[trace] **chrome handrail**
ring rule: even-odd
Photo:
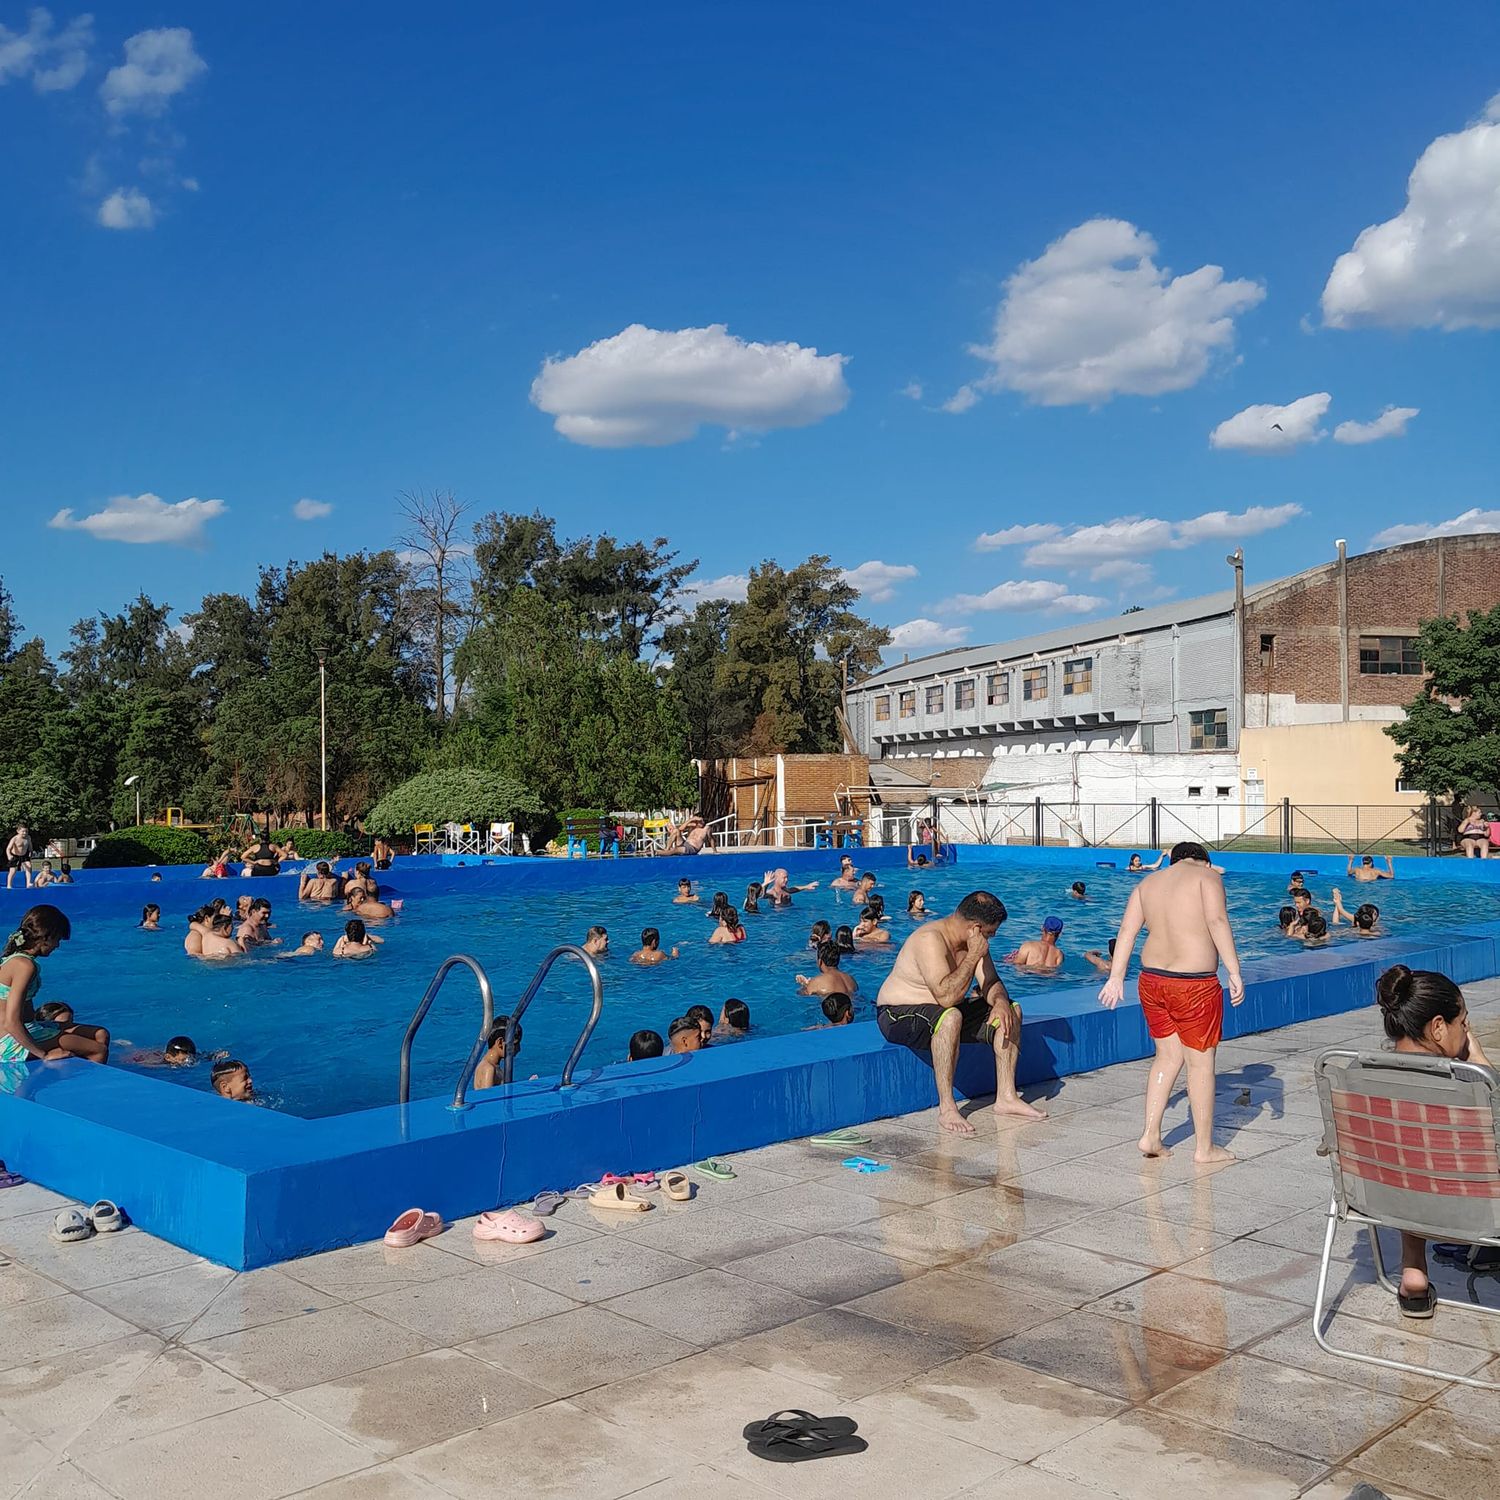
[[[469,955],[457,954],[449,957],[440,965],[414,1013],[403,1040],[400,1057],[399,1102],[403,1106],[409,1102],[411,1049],[416,1034],[447,976],[458,965],[468,966],[476,978],[482,1002],[482,1017],[479,1032],[458,1080],[450,1110],[461,1111],[469,1107],[466,1102],[466,1092],[494,1021],[494,1001],[489,979],[478,961]],[[508,1061],[506,1082],[510,1081]],[[511,1033],[507,1029],[507,1045]]]
[[[572,1087],[572,1074],[599,1020],[602,1009],[602,978],[593,957],[576,945],[560,945],[552,950],[541,963],[526,990],[512,1010],[506,1028],[502,1082],[511,1084],[514,1055],[514,1031],[526,1009],[539,990],[547,974],[558,959],[565,957],[582,963],[591,978],[593,1001],[591,1013],[563,1069],[559,1087],[564,1088]]]

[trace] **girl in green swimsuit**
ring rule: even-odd
[[[37,1019],[33,1002],[42,981],[37,960],[50,955],[72,933],[68,917],[53,905],[39,905],[28,910],[0,953],[0,1062],[59,1059],[74,1056],[104,1063],[108,1058],[109,1034],[105,1028],[74,1023],[64,1027]]]

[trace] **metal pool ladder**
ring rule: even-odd
[[[417,1007],[403,1039],[400,1056],[399,1104],[409,1103],[411,1050],[415,1036],[451,970],[460,965],[466,966],[476,978],[482,1003],[481,1026],[457,1082],[450,1110],[459,1111],[467,1109],[466,1092],[494,1021],[494,999],[488,976],[476,959],[463,953],[448,957],[439,967]],[[514,1029],[556,961],[565,957],[582,963],[591,980],[592,1009],[561,1074],[560,1087],[572,1087],[572,1074],[598,1022],[602,1009],[602,978],[593,958],[577,945],[559,945],[546,956],[511,1013],[506,1028],[506,1044],[502,1082],[508,1085],[512,1080]]]

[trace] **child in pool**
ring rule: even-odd
[[[52,954],[72,933],[68,917],[53,905],[38,905],[28,910],[0,953],[0,1062],[20,1062],[77,1057],[101,1063],[108,1061],[109,1033],[105,1028],[80,1024],[73,1020],[71,1008],[65,1007],[67,1021],[43,1020],[32,1006],[41,982],[38,960]]]
[[[503,1078],[503,1064],[506,1054],[506,1030],[511,1018],[507,1015],[497,1015],[486,1039],[486,1051],[475,1068],[473,1083],[474,1089],[488,1089],[497,1086]],[[512,1058],[518,1057],[521,1049],[522,1027],[518,1022],[514,1028]]]
[[[335,944],[332,956],[336,958],[362,959],[374,954],[378,945],[385,940],[367,931],[364,922],[356,917],[346,923],[344,934],[339,937]]]
[[[159,904],[149,903],[143,907],[141,921],[139,926],[142,930],[155,931],[161,931],[160,921],[161,911]]]
[[[852,936],[854,943],[881,944],[890,943],[890,934],[880,926],[880,913],[872,906],[866,905],[862,911],[860,921],[853,929]]]
[[[213,1091],[221,1097],[238,1102],[253,1102],[255,1098],[253,1080],[245,1063],[237,1059],[222,1059],[212,1065],[210,1080]]]

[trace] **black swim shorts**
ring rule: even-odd
[[[974,997],[963,1002],[957,1007],[946,1007],[935,1004],[915,1005],[876,1005],[877,1023],[887,1041],[923,1054],[931,1050],[934,1032],[939,1021],[952,1008],[960,1015],[960,1037],[962,1041],[993,1044],[994,1030],[989,1003],[982,998]]]

